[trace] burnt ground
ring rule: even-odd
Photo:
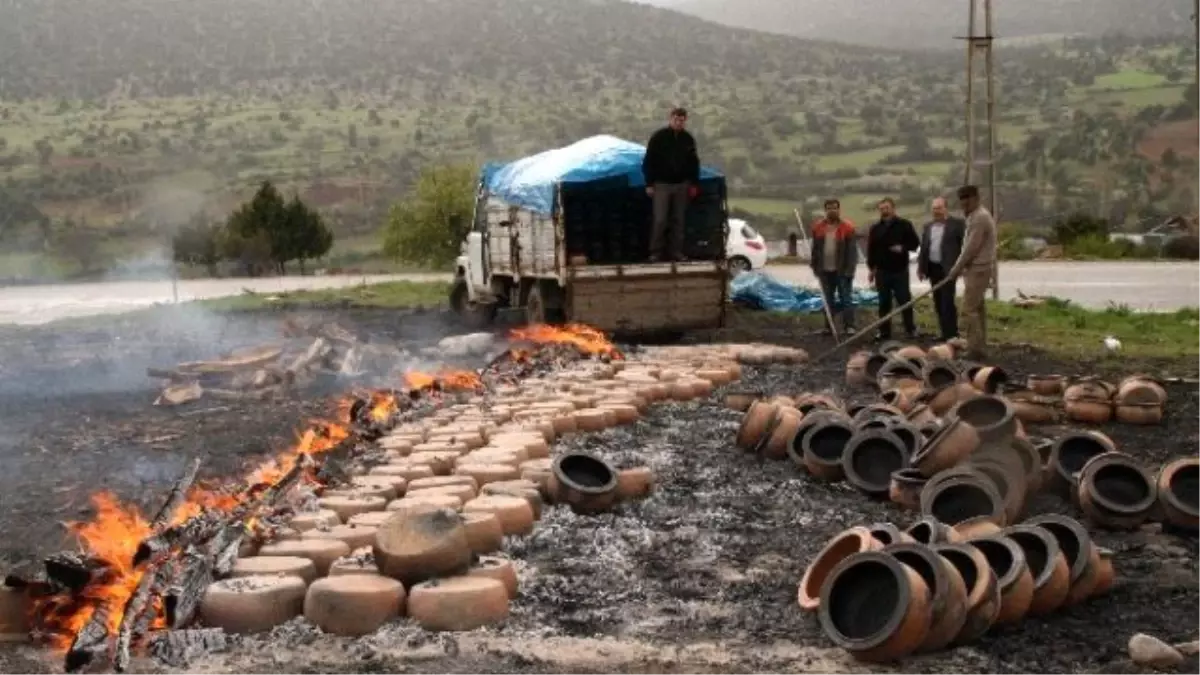
[[[171,669],[198,672],[756,672],[770,671],[1025,672],[1128,672],[1124,646],[1132,632],[1145,632],[1171,642],[1196,639],[1199,597],[1196,541],[1161,534],[1152,526],[1133,534],[1094,533],[1100,544],[1114,550],[1118,584],[1108,596],[986,636],[975,645],[909,659],[889,669],[855,664],[825,639],[813,617],[802,614],[795,604],[796,585],[808,561],[830,536],[851,525],[888,520],[906,525],[910,517],[884,503],[872,502],[844,485],[812,482],[786,464],[764,463],[731,447],[740,416],[721,407],[716,396],[710,402],[662,405],[636,425],[563,441],[558,447],[588,449],[623,467],[646,463],[656,471],[661,485],[653,498],[595,518],[576,517],[565,509],[547,509],[532,536],[509,542],[506,550],[518,562],[523,590],[502,626],[460,635],[432,635],[401,620],[357,641],[323,636],[301,618],[264,636],[234,639],[228,649]],[[279,315],[272,312],[196,321],[111,320],[101,328],[22,332],[0,335],[0,461],[0,568],[19,568],[64,545],[60,521],[88,517],[87,495],[102,487],[152,507],[189,457],[202,456],[209,476],[236,475],[290,441],[307,418],[328,413],[331,392],[311,392],[301,399],[263,403],[198,402],[175,410],[151,407],[156,391],[143,373],[147,365],[166,365],[277,337]],[[1194,385],[1169,385],[1169,416],[1161,427],[1105,427],[1123,449],[1153,467],[1174,456],[1196,453],[1200,399]],[[384,339],[429,341],[452,330],[441,315],[336,309],[322,314]],[[785,393],[840,388],[844,359],[819,364],[749,368],[739,386]],[[1015,375],[1056,372],[1076,374],[1122,366],[1164,374],[1193,374],[1196,363],[1086,364],[1058,362],[1029,348],[1003,351],[995,360]],[[689,340],[772,341],[822,352],[829,344],[773,317],[740,315],[720,334],[687,336]],[[28,646],[0,647],[0,672],[60,670],[57,661]],[[1080,514],[1053,496],[1038,496],[1030,511]],[[144,660],[138,669],[161,671],[165,666]],[[1062,429],[1034,428],[1031,433],[1052,436]],[[1196,672],[1198,663],[1191,658],[1182,672]]]

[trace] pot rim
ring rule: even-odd
[[[1023,523],[1005,528],[1002,532],[1018,546],[1021,544],[1011,535],[1022,534],[1037,537],[1045,545],[1047,550],[1046,563],[1044,567],[1034,578],[1035,591],[1042,589],[1050,580],[1053,576],[1057,556],[1063,554],[1056,538],[1048,530]],[[1028,556],[1026,556],[1026,564],[1028,567]]]
[[[1084,527],[1077,520],[1058,514],[1045,514],[1027,520],[1022,524],[1034,527],[1039,527],[1047,531],[1057,540],[1056,529],[1060,528],[1074,536],[1080,545],[1076,560],[1068,560],[1070,567],[1070,581],[1073,585],[1080,579],[1087,569],[1092,551],[1096,549],[1096,545]],[[1066,553],[1060,544],[1060,549],[1066,558]]]
[[[997,487],[989,477],[971,468],[970,471],[948,477],[942,480],[928,483],[923,490],[921,500],[922,513],[927,513],[929,517],[937,520],[936,516],[932,512],[932,503],[939,493],[946,489],[966,484],[974,486],[986,493],[992,498],[993,510],[991,514],[978,514],[972,517],[987,515],[1002,524],[1006,517],[1005,502]],[[953,527],[959,523],[948,523],[938,520],[949,527]]]
[[[1073,439],[1085,439],[1096,443],[1103,450],[1087,460],[1089,462],[1096,457],[1111,451],[1111,446],[1106,444],[1089,431],[1068,432],[1053,442],[1048,459],[1047,464],[1054,472],[1069,484],[1075,484],[1076,473],[1068,471],[1061,463],[1061,451],[1066,442]]]
[[[919,543],[904,542],[885,546],[880,552],[895,557],[894,553],[912,553],[922,558],[932,569],[934,578],[932,586],[926,581],[930,595],[930,603],[935,620],[939,617],[944,610],[948,599],[949,587],[949,580],[938,556],[932,550],[930,546]],[[904,564],[902,560],[897,559],[900,563]],[[917,572],[918,576],[924,577]]]
[[[901,468],[907,467],[908,461],[908,454],[906,445],[898,436],[886,429],[870,429],[856,432],[844,448],[841,460],[844,473],[852,484],[875,493],[887,492],[891,482],[891,473],[884,483],[871,483],[866,480],[854,470],[854,456],[867,440],[885,440],[892,444],[899,452],[902,461]]]
[[[1007,591],[1013,584],[1017,582],[1024,571],[1028,568],[1023,549],[1002,531],[1001,533],[973,538],[962,543],[976,548],[987,559],[986,553],[977,545],[981,543],[994,544],[1006,549],[1014,562],[1003,576],[997,576],[997,582],[1003,592]],[[995,575],[995,570],[989,562],[988,566]]]
[[[812,440],[817,433],[829,427],[835,426],[848,432],[851,436],[847,441],[847,445],[852,442],[856,431],[851,424],[836,419],[818,422],[805,434],[802,444],[803,456],[807,459],[810,455],[817,464],[825,466],[840,466],[845,453],[845,446],[843,446],[842,452],[836,459],[826,460],[811,450]]]
[[[831,640],[845,649],[858,651],[876,648],[891,639],[906,617],[912,600],[912,592],[907,574],[907,566],[889,554],[878,551],[865,551],[850,555],[838,563],[826,577],[820,591],[820,601],[819,620],[822,627]],[[881,564],[892,573],[897,585],[898,593],[897,601],[884,625],[872,635],[864,638],[852,638],[845,635],[834,625],[829,608],[829,597],[838,578],[852,567],[863,563]]]
[[[1200,468],[1200,457],[1181,457],[1164,464],[1161,469],[1158,483],[1161,484],[1165,482],[1167,489],[1158,491],[1159,495],[1172,507],[1193,516],[1200,515],[1200,509],[1197,504],[1186,503],[1182,500],[1170,489],[1170,485],[1178,471],[1194,466]]]
[[[986,393],[981,393],[980,395],[957,403],[947,414],[946,416],[961,420],[976,429],[981,438],[1013,424],[1015,413],[1012,403],[1004,397]],[[994,403],[999,403],[1004,411],[1000,420],[986,425],[975,425],[963,420],[960,411],[963,407],[984,403]]]
[[[831,420],[837,420],[846,416],[839,411],[829,410],[818,410],[803,416],[800,425],[797,429],[797,433],[790,439],[788,444],[790,452],[794,452],[797,457],[803,458],[803,441],[807,434],[824,421]],[[801,447],[796,449],[795,444],[797,439],[801,439]]]
[[[806,592],[806,588],[811,580],[811,576],[818,563],[834,549],[841,542],[852,537],[858,540],[858,550],[850,554],[851,556],[864,550],[863,541],[877,542],[867,529],[861,526],[854,526],[839,532],[827,541],[811,560],[802,575],[798,588],[798,593],[801,598],[807,597],[820,599],[822,588],[815,589],[815,593],[811,595]],[[822,587],[836,567],[836,564],[828,570],[822,582]]]
[[[576,452],[578,453],[568,453],[561,455],[554,460],[551,469],[556,479],[570,489],[580,492],[586,495],[604,495],[616,489],[618,482],[618,472],[606,461],[589,453]],[[603,485],[595,487],[583,486],[570,479],[562,469],[563,462],[572,458],[583,458],[600,463],[610,472],[610,479]]]
[[[911,466],[905,466],[892,472],[891,476],[891,480],[909,484],[924,483],[928,482],[928,478],[921,474],[919,470]]]
[[[972,563],[975,568],[976,576],[975,583],[967,589],[968,605],[972,606],[979,602],[988,592],[989,582],[996,583],[994,573],[981,551],[973,546],[962,542],[941,543],[928,547],[936,554],[942,557],[958,570],[956,566],[943,552],[954,552],[967,557]]]
[[[1128,515],[1140,514],[1150,509],[1157,500],[1157,486],[1148,473],[1128,454],[1117,452],[1107,452],[1091,458],[1081,470],[1079,476],[1080,490],[1084,489],[1085,483],[1089,485],[1088,490],[1093,501],[1104,509],[1117,514]],[[1132,505],[1117,503],[1094,489],[1094,480],[1096,472],[1111,466],[1118,466],[1131,470],[1143,480],[1147,487],[1147,495]]]
[[[876,542],[883,546],[901,542],[901,536],[903,533],[895,524],[884,522],[880,522],[864,526]],[[876,531],[887,531],[892,536],[892,542],[884,542],[874,535]]]
[[[922,526],[928,526],[931,531],[931,544],[933,538],[937,536],[942,527],[946,525],[932,516],[925,515],[905,529],[904,533],[908,535],[918,542],[919,545],[928,546],[929,544],[923,543],[913,535],[913,530]]]
[[[1026,378],[1030,381],[1051,382],[1060,382],[1065,381],[1068,379],[1066,375],[1060,374],[1031,374]]]

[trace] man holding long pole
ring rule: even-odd
[[[854,333],[853,279],[858,263],[855,224],[841,216],[839,200],[831,198],[824,202],[825,216],[813,224],[810,257],[810,263],[815,276],[819,281],[823,296],[828,326],[826,332],[836,336],[834,322],[836,313],[842,316],[843,331],[848,335]]]
[[[997,233],[994,218],[981,204],[979,188],[974,185],[967,185],[958,189],[957,195],[966,219],[966,230],[962,252],[946,276],[951,280],[962,276],[964,280],[963,315],[968,345],[967,358],[977,360],[986,359],[986,297],[997,255]]]

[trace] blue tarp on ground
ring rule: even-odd
[[[760,272],[745,272],[733,278],[730,284],[732,301],[752,307],[770,311],[814,313],[823,311],[823,300],[820,290],[793,287]],[[869,306],[878,304],[878,294],[871,290],[854,289],[852,300],[855,306]]]
[[[490,163],[483,168],[482,179],[485,188],[493,195],[512,205],[523,207],[538,213],[549,214],[553,211],[556,185],[561,182],[580,183],[625,176],[632,188],[645,185],[641,169],[645,150],[645,146],[607,135],[600,135],[587,138],[565,147],[550,150],[508,163]],[[716,178],[723,174],[709,167],[701,167],[701,178]]]

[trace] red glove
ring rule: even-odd
[[[688,195],[689,199],[695,199],[699,194],[699,187],[691,184],[688,188]]]

